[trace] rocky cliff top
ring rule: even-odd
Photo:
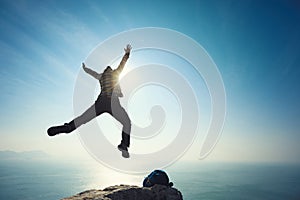
[[[94,189],[85,191],[70,197],[65,198],[62,200],[183,200],[181,192],[174,188],[161,185],[155,185],[152,187],[142,187],[126,185],[119,185],[117,186],[111,186],[101,190]]]

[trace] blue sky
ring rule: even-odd
[[[75,149],[80,143],[75,134],[57,139],[49,139],[46,134],[47,127],[53,124],[64,122],[72,117],[73,92],[76,77],[80,69],[81,63],[98,44],[114,34],[135,28],[148,27],[164,27],[184,33],[202,45],[214,60],[220,71],[225,85],[227,97],[227,118],[222,136],[215,149],[208,159],[217,160],[299,162],[299,149],[300,94],[299,90],[300,60],[300,5],[295,1],[171,1],[53,1],[2,1],[1,6],[0,31],[1,71],[0,75],[1,93],[0,102],[1,114],[0,149],[23,150],[41,149],[51,153],[68,145]],[[196,146],[189,154],[194,154],[198,150]]]

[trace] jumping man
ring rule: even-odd
[[[59,126],[50,127],[47,131],[49,136],[54,136],[61,133],[69,133],[73,131],[77,128],[103,113],[107,112],[111,115],[123,125],[122,134],[122,138],[121,142],[118,146],[118,150],[122,151],[122,157],[129,158],[128,148],[130,144],[131,121],[126,112],[124,108],[120,105],[119,97],[123,97],[123,96],[118,80],[119,80],[119,76],[123,69],[129,57],[132,47],[128,44],[124,50],[125,54],[122,59],[118,67],[114,70],[109,66],[107,66],[103,73],[98,73],[86,67],[84,63],[82,63],[83,70],[90,75],[97,79],[100,83],[101,88],[101,92],[98,97],[94,104],[89,108],[81,115],[70,122],[63,125]]]

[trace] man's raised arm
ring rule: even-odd
[[[84,71],[92,76],[98,80],[100,80],[100,79],[102,75],[103,74],[100,74],[86,67],[84,63],[82,63],[82,67]]]
[[[127,60],[128,60],[130,53],[130,52],[132,48],[130,44],[129,43],[126,47],[125,49],[124,47],[125,54],[122,59],[118,67],[115,71],[118,73],[121,73],[125,65]]]

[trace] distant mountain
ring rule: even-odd
[[[46,153],[42,151],[28,151],[18,152],[7,150],[9,151],[0,151],[0,160],[7,160],[24,159],[30,159],[28,160],[35,159],[40,159],[49,158],[50,156]]]

